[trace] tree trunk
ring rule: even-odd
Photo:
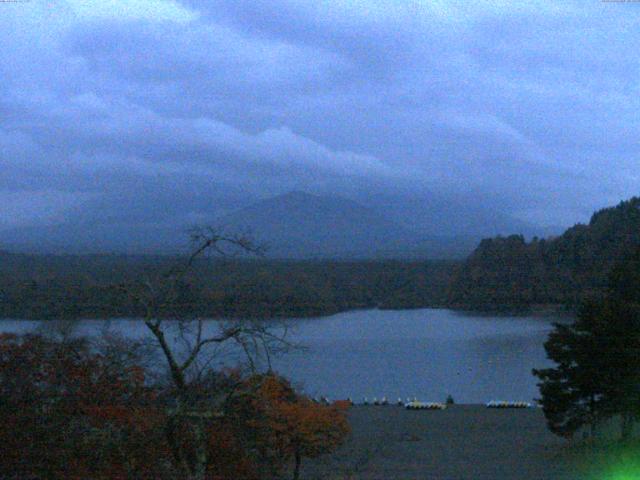
[[[595,403],[595,399],[593,395],[591,395],[589,404],[590,416],[590,420],[589,424],[590,428],[590,440],[594,443],[597,433],[597,426],[598,418],[596,412]]]
[[[205,427],[200,419],[196,419],[194,423],[195,443],[194,447],[195,451],[195,462],[193,480],[204,480],[206,476],[206,470],[208,461],[207,442]]]
[[[209,461],[207,435],[205,421],[201,418],[193,416],[189,411],[188,406],[188,402],[182,398],[182,392],[178,394],[176,409],[171,415],[167,423],[166,433],[167,439],[175,460],[177,467],[182,470],[183,478],[190,480],[204,480],[206,477],[207,466]],[[175,435],[177,427],[181,422],[185,422],[189,427],[193,433],[193,445],[185,447]]]
[[[634,423],[633,422],[633,415],[628,412],[624,412],[621,417],[621,440],[628,440],[631,436],[633,428]]]
[[[301,455],[299,451],[300,450],[296,450],[295,455],[295,465],[294,469],[293,480],[299,480],[300,469],[301,461]]]

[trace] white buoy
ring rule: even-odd
[[[486,403],[486,408],[497,408],[501,409],[508,408],[531,408],[531,403],[523,401],[510,401],[496,400],[492,400]]]

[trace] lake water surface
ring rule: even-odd
[[[370,400],[384,396],[394,401],[398,398],[416,397],[425,401],[443,401],[450,393],[458,403],[483,403],[492,399],[517,400],[531,400],[539,395],[531,369],[550,365],[545,355],[543,344],[552,327],[551,323],[561,319],[553,317],[501,317],[472,315],[437,309],[387,311],[375,310],[352,311],[321,318],[292,320],[290,339],[307,347],[304,351],[296,351],[274,360],[275,369],[290,378],[308,393],[315,396],[323,395],[333,399],[350,397],[359,402],[366,396]],[[147,333],[142,322],[134,320],[116,320],[110,321],[86,320],[79,325],[79,333],[96,334],[106,326],[132,337],[142,337]],[[3,320],[0,324],[1,331],[25,332],[37,328],[38,322]]]

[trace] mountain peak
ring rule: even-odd
[[[265,199],[225,217],[223,222],[228,228],[251,231],[257,241],[269,244],[274,255],[305,257],[324,257],[354,255],[372,255],[376,251],[405,240],[409,234],[401,227],[377,212],[352,200],[335,196],[324,196],[312,194],[302,191],[291,191],[284,194]]]

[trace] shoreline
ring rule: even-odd
[[[557,316],[571,318],[575,313],[566,306],[559,304],[536,305],[526,310],[508,310],[499,308],[493,309],[473,309],[461,306],[438,305],[413,307],[391,308],[380,306],[368,306],[333,310],[322,314],[312,313],[295,315],[257,316],[203,317],[201,319],[208,321],[261,320],[267,321],[319,320],[346,313],[368,311],[388,311],[447,310],[463,316],[488,317],[517,317],[544,317]],[[96,315],[89,317],[58,317],[52,318],[6,317],[0,316],[0,321],[40,322],[61,321],[77,322],[86,321],[122,321],[143,320],[143,317],[125,317]],[[164,320],[173,320],[168,315]],[[195,316],[192,320],[198,320]]]

